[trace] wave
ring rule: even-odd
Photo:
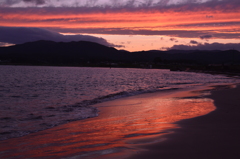
[[[94,107],[94,104],[144,93],[150,93],[160,91],[168,91],[191,87],[199,85],[226,82],[231,84],[232,79],[221,76],[216,76],[201,74],[178,72],[171,72],[167,70],[125,69],[86,68],[71,68],[49,67],[14,67],[12,66],[3,68],[1,74],[6,76],[0,80],[0,88],[1,96],[0,100],[2,104],[0,118],[0,140],[27,135],[27,134],[40,131],[70,122],[98,116],[98,109]],[[13,72],[12,76],[8,76],[9,72]]]
[[[6,116],[7,117],[0,118],[0,122],[5,122],[11,120],[12,125],[21,123],[28,122],[28,127],[24,128],[20,128],[9,126],[2,127],[2,129],[0,132],[0,140],[4,140],[24,136],[33,133],[48,129],[60,125],[65,124],[69,122],[81,120],[89,118],[97,117],[99,110],[92,105],[99,103],[121,98],[132,96],[145,93],[150,93],[159,91],[175,90],[179,88],[162,87],[158,87],[150,90],[145,90],[141,89],[134,91],[128,91],[130,92],[125,91],[119,92],[98,97],[91,100],[84,100],[75,104],[59,106],[48,106],[44,108],[44,115],[40,115],[32,113],[20,119],[11,118]]]

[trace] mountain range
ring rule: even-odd
[[[115,62],[115,63],[124,62],[131,63],[136,62],[140,63],[142,62],[149,63],[154,62],[177,63],[207,64],[239,63],[240,63],[240,52],[235,50],[220,51],[220,50],[207,51],[201,50],[177,50],[161,51],[155,50],[134,52],[130,52],[123,50],[118,50],[112,47],[109,47],[96,43],[84,41],[74,42],[61,42],[45,41],[41,40],[41,41],[30,42],[7,47],[0,47],[0,59],[2,63],[7,61],[8,63],[17,64],[42,65],[80,65],[84,63]]]

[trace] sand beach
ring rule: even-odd
[[[185,159],[189,158],[200,159],[206,159],[229,158],[236,159],[240,157],[239,147],[240,139],[239,135],[240,133],[240,93],[240,86],[232,89],[223,88],[212,91],[210,96],[207,96],[214,100],[214,105],[216,106],[216,110],[206,115],[194,118],[188,120],[184,120],[174,123],[182,127],[179,129],[174,129],[175,133],[165,136],[168,140],[154,144],[141,147],[148,150],[132,157],[130,159],[141,158],[150,158],[173,159],[177,158],[180,159]]]
[[[175,158],[200,158],[239,158],[240,154],[238,149],[240,126],[239,128],[240,114],[239,106],[240,100],[239,96],[240,87],[232,88],[236,85],[221,85],[223,86],[201,87],[192,89],[176,90],[172,90],[143,94],[106,102],[94,105],[100,110],[98,117],[77,121],[71,122],[46,130],[30,134],[22,137],[5,140],[0,142],[0,158],[82,158],[86,159],[93,158],[116,158],[120,159],[127,158],[133,159],[138,158]]]

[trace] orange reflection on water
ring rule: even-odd
[[[147,137],[152,137],[170,133],[169,129],[172,129],[177,127],[174,122],[184,119],[192,118],[197,116],[204,115],[216,109],[212,100],[207,98],[179,98],[186,95],[194,96],[191,94],[175,93],[175,96],[162,96],[157,93],[152,93],[150,94],[140,95],[103,103],[95,105],[101,110],[99,117],[73,122],[40,132],[22,137],[8,140],[0,142],[0,158],[38,158],[56,158],[73,156],[78,158],[97,157],[104,155],[125,151],[135,151],[135,149],[131,146],[140,142],[128,142],[134,139],[143,139]]]

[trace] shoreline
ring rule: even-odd
[[[240,157],[240,153],[238,147],[240,140],[239,134],[240,134],[239,122],[240,120],[240,87],[238,84],[236,88],[215,90],[213,89],[208,97],[214,100],[214,104],[217,108],[216,110],[209,113],[209,114],[193,118],[180,121],[175,123],[181,127],[180,129],[174,129],[175,133],[164,135],[167,140],[153,144],[147,145],[141,145],[140,147],[145,150],[128,158],[129,159],[143,159],[147,158],[158,159],[158,158],[165,159],[174,159],[176,158],[181,159],[185,159],[192,158],[197,159],[210,158],[208,159],[227,158],[237,159]]]
[[[87,116],[84,112],[82,116],[78,112],[82,107],[87,107],[94,104],[128,96],[131,96],[148,92],[163,91],[170,89],[180,89],[188,87],[192,87],[197,85],[206,84],[205,81],[212,83],[222,81],[228,81],[228,83],[234,83],[235,79],[222,76],[215,76],[203,74],[178,72],[170,72],[169,70],[165,70],[121,69],[102,69],[95,71],[95,69],[86,70],[81,68],[80,71],[73,69],[77,75],[79,72],[103,72],[110,81],[111,84],[104,82],[109,80],[102,80],[100,75],[92,80],[90,80],[87,76],[91,77],[91,75],[86,75],[86,78],[81,78],[84,80],[77,80],[82,76],[79,74],[79,78],[74,79],[73,81],[81,81],[71,85],[68,81],[68,76],[62,79],[61,74],[65,72],[69,72],[68,70],[57,69],[56,71],[58,72],[55,76],[59,77],[60,83],[54,87],[51,86],[55,83],[47,82],[43,82],[46,80],[39,78],[35,78],[34,72],[38,72],[40,68],[16,67],[6,67],[6,72],[2,75],[8,75],[7,72],[22,72],[17,70],[22,69],[28,72],[33,72],[34,78],[30,81],[31,85],[20,81],[24,87],[14,86],[7,86],[6,90],[11,90],[3,94],[2,105],[6,105],[6,109],[4,108],[0,118],[2,129],[0,133],[0,140],[3,140],[7,138],[19,137],[31,133],[48,129],[58,125],[67,123],[70,121],[80,120],[85,118],[95,116],[95,111]],[[7,84],[15,81],[10,78],[4,82]],[[47,78],[53,78],[51,75],[52,68],[43,68],[48,70],[51,69],[48,73],[51,76]],[[140,78],[142,73],[150,76],[146,78]],[[25,124],[28,122],[27,126],[16,126],[21,123]],[[96,81],[103,81],[103,85],[98,85]],[[93,84],[87,84],[91,81],[95,81]],[[14,111],[19,109],[23,112],[16,112]],[[123,79],[123,75],[130,78]],[[37,101],[32,105],[28,102],[32,102]],[[65,116],[59,117],[63,112]],[[46,87],[43,91],[41,87],[42,86]],[[38,81],[36,87],[34,81]],[[74,86],[79,84],[79,88]],[[130,77],[133,75],[138,78]],[[20,77],[21,81],[26,81],[21,78]],[[43,92],[50,95],[44,95]],[[32,107],[36,107],[36,109],[31,109]],[[118,82],[113,81],[115,78]],[[21,73],[17,76],[21,77]],[[20,94],[16,93],[18,92],[23,92]],[[111,77],[112,72],[114,77]],[[15,113],[17,115],[10,115]],[[14,125],[12,127],[7,125]],[[165,79],[171,79],[169,81]],[[120,85],[116,84],[120,82]],[[92,91],[94,93],[88,93]],[[27,102],[27,104],[21,104]]]
[[[72,122],[49,129],[18,138],[6,140],[0,142],[0,157],[3,158],[61,158],[68,157],[91,158],[121,158],[125,158],[142,150],[138,145],[152,144],[157,137],[157,142],[162,141],[161,136],[167,136],[172,134],[173,130],[178,129],[179,125],[174,122],[207,114],[215,109],[215,107],[212,100],[199,96],[205,90],[209,91],[209,87],[205,86],[192,89],[178,90],[171,90],[164,92],[159,92],[142,94],[97,104],[93,105],[100,109],[99,116],[94,118],[90,118],[85,120]],[[204,109],[196,109],[204,103],[205,103]]]

